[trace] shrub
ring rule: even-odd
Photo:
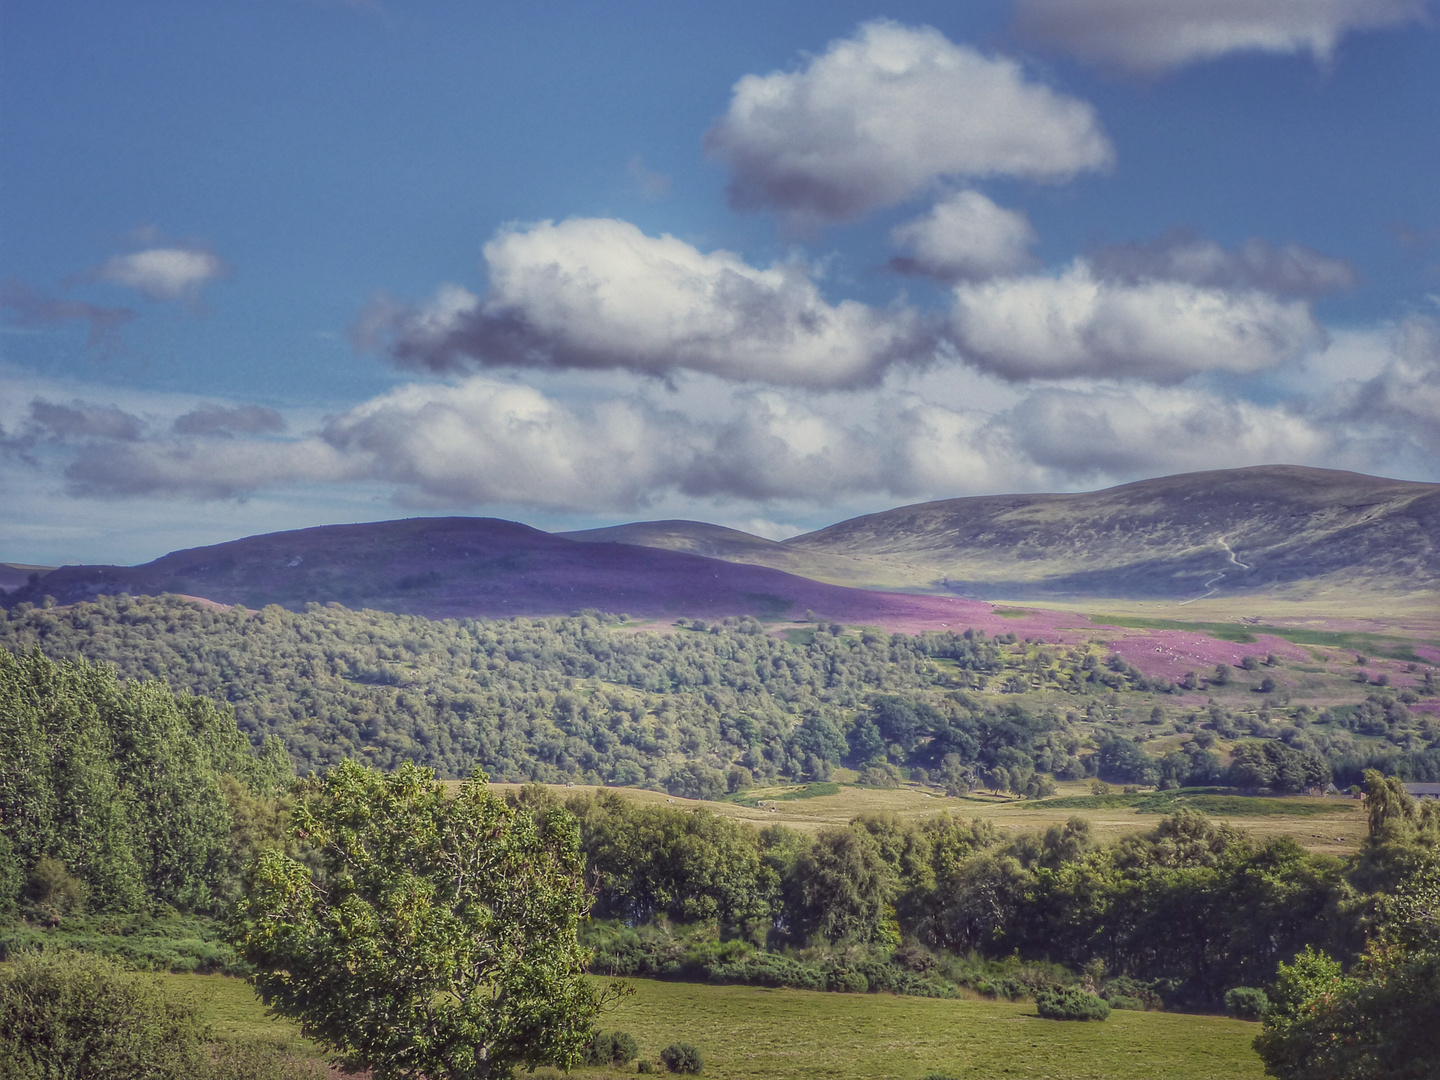
[[[673,1043],[661,1050],[661,1058],[667,1069],[674,1073],[697,1074],[701,1072],[703,1067],[703,1059],[700,1051],[693,1045],[686,1043]]]
[[[1144,1001],[1139,998],[1121,994],[1111,994],[1105,999],[1112,1009],[1139,1011],[1144,1011],[1146,1007]]]
[[[1234,987],[1225,994],[1225,1006],[1227,1015],[1238,1019],[1256,1021],[1260,1020],[1269,1006],[1269,1000],[1266,992],[1258,987]]]
[[[204,1075],[207,1064],[203,1029],[194,1003],[167,998],[156,978],[128,972],[110,959],[71,951],[20,954],[0,968],[0,1061],[7,1063],[6,1077],[21,1080],[62,1077],[72,1080],[184,1080]]]
[[[870,988],[869,981],[864,974],[851,968],[837,967],[829,972],[827,978],[827,989],[832,991],[852,993],[866,993]]]
[[[637,1072],[643,1074],[652,1074],[655,1070],[654,1065],[651,1061],[642,1059],[638,1062]]]
[[[1036,997],[1037,1009],[1041,1017],[1059,1020],[1104,1020],[1108,1018],[1111,1005],[1097,995],[1073,986],[1043,991]]]

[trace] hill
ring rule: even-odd
[[[1440,589],[1440,486],[1297,466],[1265,466],[1177,475],[1088,493],[979,496],[911,505],[852,519],[778,543],[693,522],[638,523],[576,535],[703,553],[724,559],[767,565],[826,582],[879,589],[907,589],[975,597],[1057,600],[1090,597],[1181,600],[1275,589],[1294,599],[1336,590],[1383,595]]]
[[[879,594],[816,582],[769,568],[630,544],[577,542],[506,520],[458,518],[426,518],[314,528],[261,535],[212,546],[174,552],[141,566],[65,566],[9,594],[7,604],[40,603],[47,596],[64,605],[104,595],[184,595],[255,608],[274,603],[298,611],[310,603],[337,602],[354,609],[366,608],[431,617],[564,615],[591,608],[641,617],[800,616],[808,610],[836,620],[899,623],[914,615],[926,623],[957,619],[965,603],[949,598]]]

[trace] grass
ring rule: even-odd
[[[211,1025],[214,1036],[224,1041],[253,1041],[273,1047],[278,1055],[307,1058],[324,1058],[315,1043],[301,1035],[298,1025],[269,1015],[251,986],[243,979],[217,975],[166,974],[162,977],[168,989],[194,998],[200,1003],[202,1016]]]
[[[695,1044],[705,1056],[704,1076],[714,1080],[804,1080],[842,1076],[864,1080],[918,1080],[931,1070],[962,1076],[1023,1077],[1027,1080],[1132,1080],[1163,1077],[1167,1080],[1262,1080],[1262,1067],[1250,1045],[1259,1025],[1214,1016],[1116,1011],[1104,1023],[1071,1023],[1039,1019],[1032,1004],[977,1000],[937,1000],[874,994],[854,995],[629,979],[635,992],[599,1019],[602,1030],[626,1030],[638,1040],[643,1057],[654,1060],[662,1047],[679,1040]],[[291,1024],[268,1019],[246,983],[221,977],[169,976],[171,984],[209,996],[205,1015],[219,1031],[269,1040],[293,1053],[316,1053]],[[619,1074],[613,1069],[579,1069],[572,1075],[594,1078]]]
[[[1256,643],[1258,633],[1274,636],[1298,645],[1331,647],[1403,661],[1417,661],[1413,643],[1402,638],[1357,631],[1325,631],[1299,627],[1284,627],[1262,624],[1241,624],[1210,622],[1189,622],[1150,617],[1098,614],[1088,614],[1090,621],[1097,624],[1136,629],[1182,630],[1202,633],[1218,639],[1240,644]]]
[[[1307,817],[1354,812],[1351,803],[1313,799],[1284,799],[1226,794],[1204,790],[1182,791],[1156,792],[1130,795],[1118,794],[1071,796],[1021,803],[1026,809],[1111,809],[1130,806],[1136,813],[1169,814],[1183,808],[1195,809],[1212,816],[1233,817]]]
[[[777,794],[768,794],[769,788],[762,791],[748,791],[727,797],[726,801],[748,806],[758,806],[760,802],[779,802],[800,800],[838,795],[841,791],[841,784],[833,782],[823,781],[808,783],[796,788],[786,789]]]

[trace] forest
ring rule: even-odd
[[[313,604],[306,611],[222,609],[182,599],[117,596],[51,610],[20,604],[0,616],[0,646],[18,655],[37,645],[51,658],[111,663],[123,680],[164,679],[173,690],[226,704],[252,747],[278,737],[302,775],[350,758],[389,770],[408,760],[457,779],[480,765],[492,779],[649,787],[688,797],[713,798],[778,777],[825,780],[837,764],[949,787],[991,785],[1031,796],[1045,792],[1045,778],[1101,777],[1112,782],[1177,786],[1232,782],[1240,788],[1298,791],[1333,780],[1342,787],[1357,784],[1368,767],[1414,780],[1440,780],[1440,723],[1407,705],[1419,699],[1412,690],[1356,685],[1355,702],[1329,710],[1256,693],[1243,711],[1213,699],[1203,709],[1172,703],[1182,688],[1151,680],[1099,645],[1062,645],[966,631],[907,635],[821,623],[781,638],[755,619],[681,620],[667,632],[633,627],[622,618],[590,612],[569,618],[443,621]],[[1153,755],[1143,746],[1163,722],[1185,741],[1166,754]],[[1227,773],[1216,743],[1242,746]],[[1151,723],[1121,723],[1143,701]],[[1210,674],[1217,684],[1239,678],[1228,669]]]

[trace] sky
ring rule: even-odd
[[[1179,472],[1285,462],[1440,482],[1440,5],[1426,0],[976,0],[972,2],[484,3],[434,0],[0,1],[0,561],[139,563],[173,550],[319,524],[450,514],[504,517],[554,531],[668,517],[705,520],[779,538],[896,505],[975,494],[1086,490]]]

